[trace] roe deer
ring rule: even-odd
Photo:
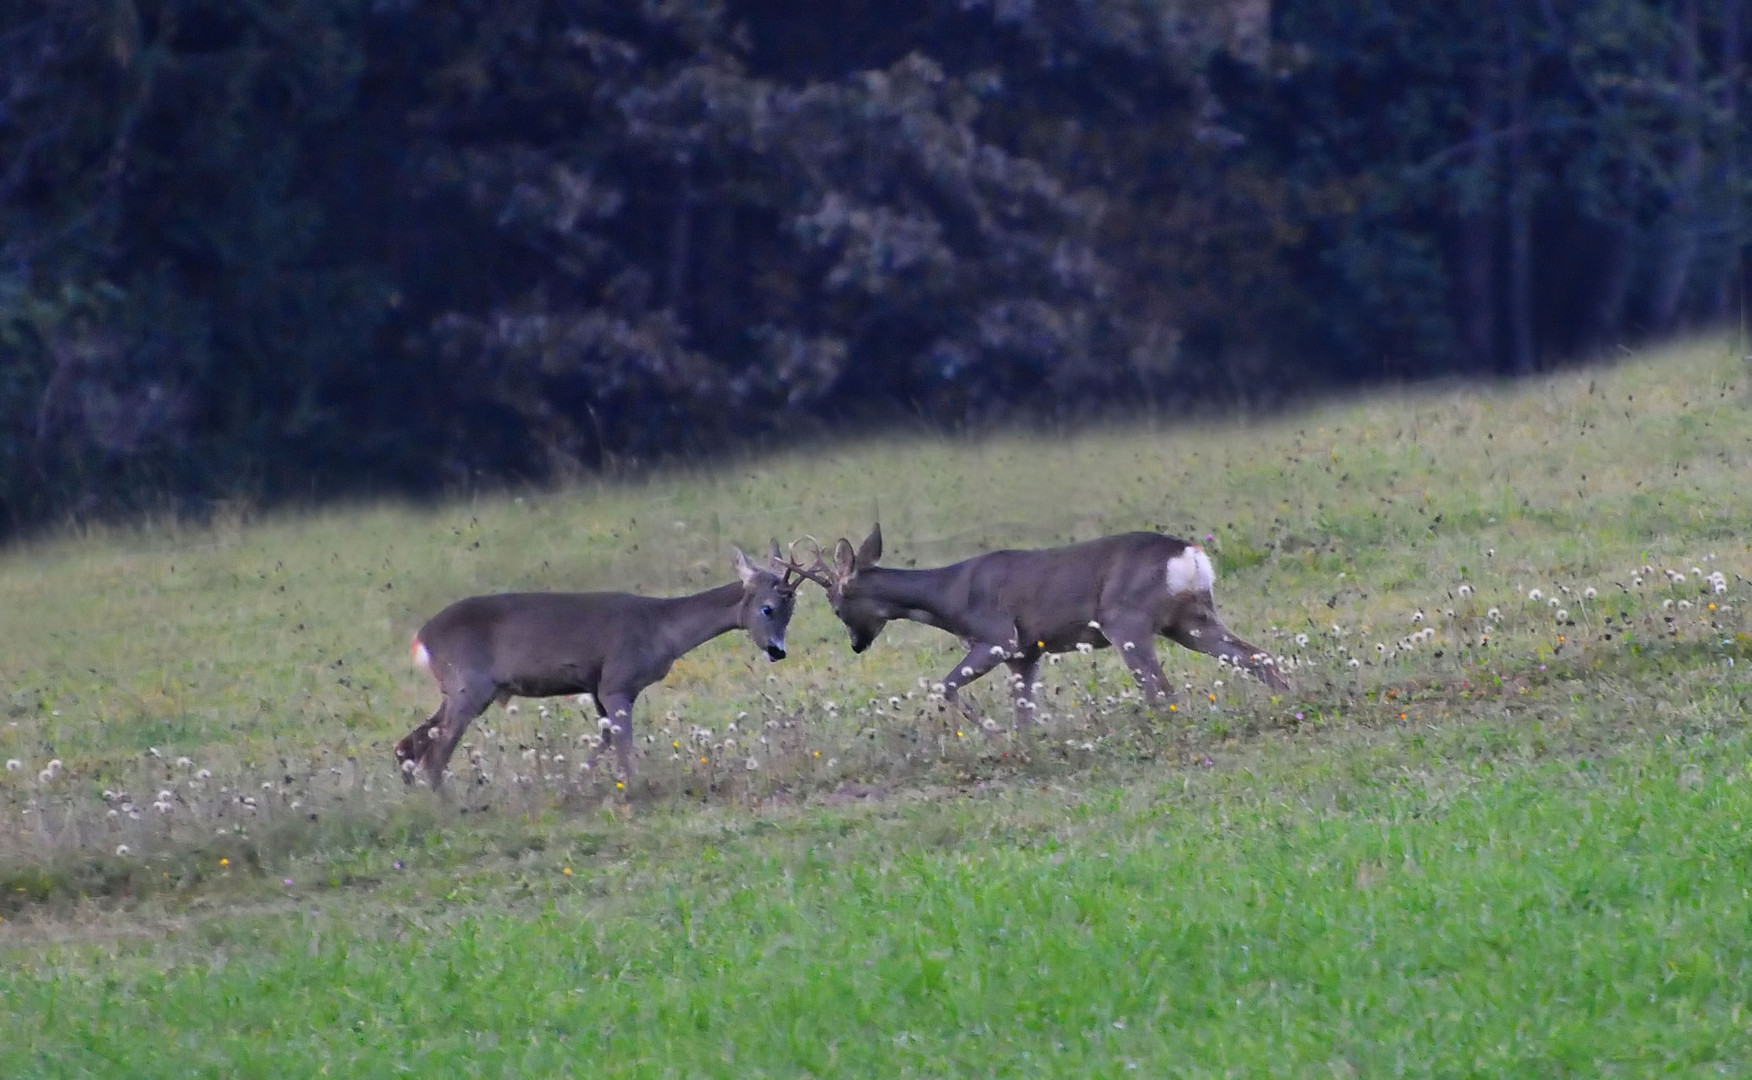
[[[773,662],[785,658],[785,635],[800,578],[780,556],[776,541],[764,569],[736,548],[733,562],[738,580],[691,596],[658,598],[616,592],[496,594],[465,598],[443,609],[421,628],[411,643],[414,662],[430,672],[444,696],[436,712],[396,744],[395,753],[407,783],[421,766],[434,787],[441,785],[445,769],[466,727],[491,704],[512,698],[591,693],[603,723],[598,752],[613,744],[623,776],[632,773],[632,710],[638,693],[665,677],[676,659],[710,639],[741,626]]]
[[[1190,649],[1228,660],[1280,691],[1290,686],[1268,654],[1234,635],[1218,617],[1213,599],[1214,568],[1200,546],[1153,532],[1133,532],[1050,549],[993,551],[940,569],[905,570],[880,567],[882,541],[879,523],[855,552],[847,539],[839,539],[831,566],[818,555],[814,567],[788,566],[824,587],[833,610],[849,631],[853,652],[865,651],[891,619],[906,619],[941,628],[963,639],[970,651],[943,680],[945,698],[956,702],[959,689],[1004,662],[1012,674],[1017,723],[1030,721],[1042,654],[1067,652],[1082,646],[1117,647],[1150,703],[1174,695],[1155,653],[1154,638],[1158,633]]]

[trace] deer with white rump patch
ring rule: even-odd
[[[1041,656],[1084,648],[1117,647],[1150,704],[1174,695],[1156,654],[1153,639],[1159,634],[1192,650],[1225,659],[1280,691],[1290,687],[1270,655],[1234,635],[1218,617],[1213,599],[1214,567],[1200,546],[1152,532],[1133,532],[1050,549],[994,551],[942,568],[919,570],[890,569],[877,565],[883,550],[879,524],[855,551],[848,539],[839,539],[831,566],[819,554],[813,567],[790,566],[825,588],[831,607],[848,630],[854,653],[866,650],[890,620],[906,619],[937,627],[962,638],[970,651],[942,681],[945,698],[956,702],[959,689],[1004,663],[1010,669],[1018,725],[1032,720]]]
[[[641,690],[663,679],[676,659],[712,638],[741,627],[772,662],[785,658],[785,636],[800,579],[782,557],[775,541],[765,567],[758,566],[737,548],[733,560],[737,581],[690,596],[657,598],[617,592],[497,594],[464,598],[441,611],[421,628],[411,643],[414,662],[431,673],[444,697],[436,712],[396,744],[395,753],[407,783],[421,767],[434,787],[440,785],[450,759],[467,726],[493,703],[503,704],[514,696],[539,698],[585,693],[593,696],[603,726],[598,751],[614,746],[622,775],[632,776],[632,711]]]

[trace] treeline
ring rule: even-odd
[[[1686,326],[1739,318],[1744,238],[1744,43],[1739,0],[1402,0],[545,0],[9,0],[0,13],[0,526],[178,496],[284,498],[529,480],[903,414],[950,426],[1020,416],[1069,418],[1142,405],[1169,412],[1240,400],[1269,404],[1314,387],[1445,374],[1513,374]]]

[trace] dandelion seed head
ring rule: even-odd
[[[1530,601],[1538,601],[1544,598],[1544,594],[1540,589],[1534,588],[1529,591],[1527,596]]]
[[[1596,598],[1598,594],[1596,589],[1593,587],[1587,587],[1583,593],[1583,598],[1586,600],[1592,600]]]
[[[1465,584],[1461,584],[1458,588],[1458,595],[1462,597],[1467,597],[1472,595],[1474,591],[1472,586]]]
[[[127,844],[118,844],[115,850],[115,855],[119,857],[122,856],[127,856],[131,850]]]
[[[19,771],[22,767],[22,763],[19,759],[13,758],[7,760],[5,766],[7,771]]]
[[[1555,617],[1557,622],[1561,623],[1568,621],[1570,614],[1567,609],[1558,609]]]

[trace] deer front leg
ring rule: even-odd
[[[632,717],[635,694],[620,692],[602,692],[597,695],[598,709],[607,723],[603,729],[598,752],[613,746],[616,753],[618,767],[623,780],[631,780],[633,773],[633,738]]]
[[[1019,728],[1033,724],[1038,718],[1034,694],[1039,676],[1040,658],[1038,654],[1031,657],[1009,659],[1005,661],[1010,671],[1015,711],[1015,726]]]
[[[1009,655],[1003,647],[974,643],[967,654],[943,680],[945,701],[959,705],[968,716],[973,715],[960,700],[959,689],[988,673]]]

